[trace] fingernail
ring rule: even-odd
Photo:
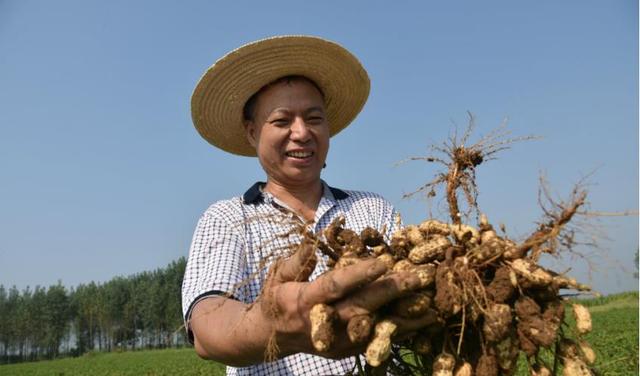
[[[385,263],[381,261],[376,260],[373,264],[369,269],[366,275],[370,278],[376,278],[385,273],[387,269],[387,267]]]
[[[420,287],[421,283],[420,279],[416,276],[415,275],[411,275],[406,279],[404,281],[403,286],[405,291],[415,290],[416,289]]]

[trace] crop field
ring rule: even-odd
[[[203,375],[212,376],[225,375],[225,366],[200,359],[192,348],[179,349],[158,350],[112,353],[90,353],[81,357],[47,361],[0,366],[0,375],[67,376],[105,376],[144,375],[148,376]]]
[[[88,375],[149,375],[225,375],[224,368],[221,364],[200,360],[192,348],[163,350],[111,353],[91,353],[81,357],[39,362],[0,366],[0,375],[22,375],[26,376],[47,375],[65,376]],[[638,375],[638,340],[638,292],[631,292],[595,299],[585,300],[579,302],[588,307],[592,315],[594,331],[585,336],[597,354],[596,368],[604,375]],[[528,375],[523,359],[518,375]],[[567,322],[573,326],[570,313]]]
[[[606,297],[582,303],[587,306],[592,314],[594,331],[585,336],[596,352],[597,356],[596,367],[606,375],[639,375],[638,361],[639,351],[638,345],[639,341],[638,329],[638,292],[622,294],[612,298]]]

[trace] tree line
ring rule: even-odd
[[[163,268],[126,277],[116,277],[104,283],[92,282],[68,289],[59,282],[47,288],[38,286],[20,291],[14,286],[8,289],[0,284],[0,363],[7,363],[54,358],[64,356],[76,356],[91,351],[132,350],[183,346],[187,343],[183,325],[181,306],[181,285],[187,260],[183,257]]]

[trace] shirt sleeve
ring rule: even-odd
[[[240,286],[247,278],[245,248],[242,226],[231,223],[225,215],[209,209],[200,219],[195,229],[190,249],[182,286],[182,303],[183,315],[190,340],[193,338],[188,324],[193,308],[198,301],[213,295],[226,295],[238,300],[245,301],[243,290]]]

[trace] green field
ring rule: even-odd
[[[0,366],[0,375],[58,375],[62,376],[95,375],[224,375],[224,366],[199,359],[192,349],[172,349],[168,350],[140,351],[117,353],[92,353],[81,357],[39,362]],[[604,375],[638,375],[638,292],[633,292],[584,301],[580,302],[589,307],[592,314],[594,331],[586,337],[598,355],[596,366]],[[522,375],[527,374],[523,367]]]
[[[200,359],[190,347],[182,349],[156,350],[114,353],[92,353],[76,358],[71,358],[49,361],[44,361],[0,366],[0,375],[34,375],[78,376],[82,375],[95,376],[145,375],[149,376],[172,375],[225,375],[224,366]]]
[[[606,297],[582,303],[589,308],[592,316],[594,330],[585,337],[595,350],[597,355],[596,368],[606,375],[639,375],[638,360],[639,353],[638,298],[638,292],[621,294],[613,297]]]

